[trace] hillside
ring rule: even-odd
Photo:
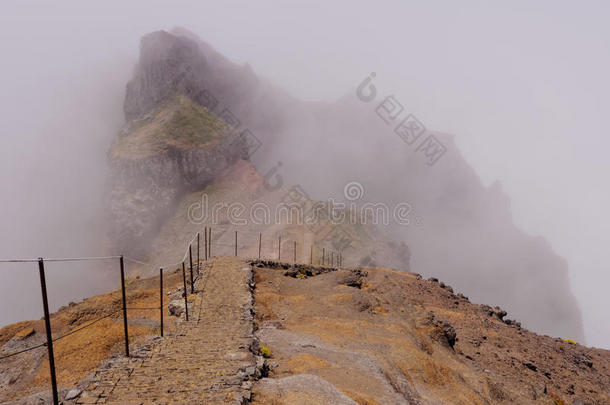
[[[129,319],[134,340],[132,358],[126,361],[121,354],[121,319],[113,316],[93,328],[77,332],[58,342],[56,352],[61,398],[72,393],[67,403],[236,403],[271,404],[538,404],[607,404],[610,400],[610,351],[588,348],[574,342],[538,335],[519,326],[519,322],[507,320],[504,310],[474,303],[437,279],[424,280],[418,274],[382,268],[365,267],[335,268],[283,263],[218,257],[206,262],[189,301],[193,301],[190,320],[169,315],[165,338],[158,338],[158,311],[139,313]],[[0,401],[16,400],[10,404],[34,404],[49,396],[46,351],[42,348],[31,356],[1,363]],[[68,306],[52,316],[57,332],[74,329],[100,315],[109,313],[121,303],[117,291]],[[10,325],[0,330],[0,354],[43,340],[39,320]],[[144,306],[155,305],[158,278],[139,279],[130,282],[129,305]],[[168,296],[179,297],[179,273],[169,273]]]
[[[610,351],[591,349],[561,339],[538,335],[521,327],[518,322],[506,319],[506,312],[500,309],[471,303],[468,298],[437,279],[425,280],[417,274],[382,268],[360,268],[328,273],[302,279],[287,277],[278,269],[262,266],[256,269],[255,314],[260,342],[269,347],[272,354],[270,379],[261,380],[254,388],[253,403],[258,404],[509,404],[610,404]]]

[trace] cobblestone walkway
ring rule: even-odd
[[[247,381],[250,375],[254,374],[256,359],[250,351],[253,337],[251,279],[251,271],[248,265],[236,258],[215,258],[196,284],[195,300],[190,321],[184,323],[174,336],[167,336],[137,358],[125,359],[121,365],[98,371],[91,390],[84,393],[77,403],[148,404],[242,404],[250,395],[251,383]]]

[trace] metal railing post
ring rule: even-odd
[[[208,242],[207,227],[205,227],[204,230],[204,260],[207,261],[208,259],[208,245],[207,247]]]
[[[191,290],[191,294],[195,293],[194,292],[194,285],[193,270],[192,251],[192,246],[193,245],[189,244],[189,252],[190,272],[190,278]]]
[[[325,262],[325,248],[323,248],[322,251],[322,266],[324,266]]]
[[[238,254],[237,251],[238,247],[237,249],[237,231],[235,231],[235,256],[236,258]]]
[[[208,229],[209,234],[208,241],[209,246],[208,247],[208,258],[212,258],[211,252],[212,240],[212,229],[210,226]]]
[[[296,264],[296,253],[297,243],[298,242],[294,241],[293,246],[293,268]]]
[[[164,329],[163,308],[163,268],[160,268],[159,274],[160,276],[160,334],[163,338],[164,334]]]
[[[183,279],[184,293],[185,311],[186,321],[190,320],[189,319],[188,312],[188,302],[187,295],[188,297],[186,280],[185,264],[183,260],[182,265],[182,271]]]
[[[197,236],[197,260],[196,264],[197,270],[198,275],[199,275],[200,269],[200,234],[198,231]]]
[[[51,329],[46,283],[43,258],[38,258],[39,268],[39,272],[41,287],[43,304],[43,308],[45,320],[45,326],[47,338],[47,343],[49,362],[51,380],[53,401],[54,405],[59,405],[55,366],[53,347],[53,343]]]
[[[262,258],[261,257],[261,253],[262,237],[262,233],[259,233],[259,244],[258,255],[258,259]]]
[[[129,343],[128,328],[127,315],[126,292],[125,287],[124,264],[124,259],[122,255],[120,257],[120,270],[121,280],[122,300],[123,322],[124,326],[125,344],[125,348],[126,356],[129,357]]]
[[[278,243],[278,263],[281,259],[281,236],[279,236]]]

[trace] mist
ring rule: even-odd
[[[51,5],[32,2],[5,2],[0,6],[1,86],[2,135],[0,139],[0,212],[4,231],[0,239],[1,258],[51,256],[81,256],[108,253],[103,241],[102,199],[106,174],[106,151],[124,121],[122,109],[125,86],[136,62],[140,37],[149,32],[183,25],[237,64],[248,63],[255,73],[297,98],[321,104],[353,97],[354,89],[372,72],[376,72],[376,86],[384,96],[392,94],[430,130],[453,134],[457,148],[487,187],[498,182],[509,197],[512,217],[523,232],[544,237],[556,253],[567,260],[573,290],[583,315],[586,344],[610,348],[610,323],[604,310],[609,306],[605,286],[609,281],[606,247],[610,241],[607,208],[610,196],[602,181],[610,166],[604,155],[606,147],[604,114],[608,106],[608,5],[598,1],[587,5],[513,2],[509,5],[438,2],[389,2],[379,5],[351,2],[282,4],[273,2],[182,2],[82,3],[70,1]],[[40,315],[35,268],[4,266],[0,270],[0,325]],[[329,181],[322,166],[309,178],[299,177],[300,156],[279,145],[255,162],[262,173],[282,160],[286,184],[302,184],[317,197],[342,194],[343,181]],[[89,294],[89,282],[73,276],[83,269],[57,269],[55,307],[75,298],[63,294],[81,285],[83,297]],[[371,152],[371,160],[384,159],[397,140],[389,128],[387,136],[378,136],[379,149]],[[413,272],[427,265],[415,249],[411,265]],[[34,291],[22,307],[9,305],[28,291]],[[360,145],[346,144],[346,156]],[[100,273],[89,267],[86,271],[92,277]],[[104,288],[114,282],[102,277]],[[294,131],[307,133],[306,124]],[[366,177],[355,179],[367,185]]]

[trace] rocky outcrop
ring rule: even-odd
[[[149,252],[147,247],[159,228],[173,211],[175,206],[186,192],[202,188],[213,180],[216,175],[244,156],[246,147],[237,136],[230,136],[211,147],[190,150],[180,150],[172,147],[162,154],[136,160],[117,158],[111,160],[112,174],[108,205],[111,216],[112,230],[111,238],[121,252],[130,252],[137,257],[146,257]]]
[[[118,251],[141,257],[148,257],[150,242],[185,193],[204,188],[217,176],[239,160],[248,158],[248,139],[220,117],[207,109],[201,98],[204,81],[196,79],[205,77],[208,65],[197,44],[192,41],[163,32],[146,35],[142,40],[140,60],[133,79],[128,83],[124,107],[127,122],[109,153],[111,172],[107,205],[110,216],[110,238]]]

